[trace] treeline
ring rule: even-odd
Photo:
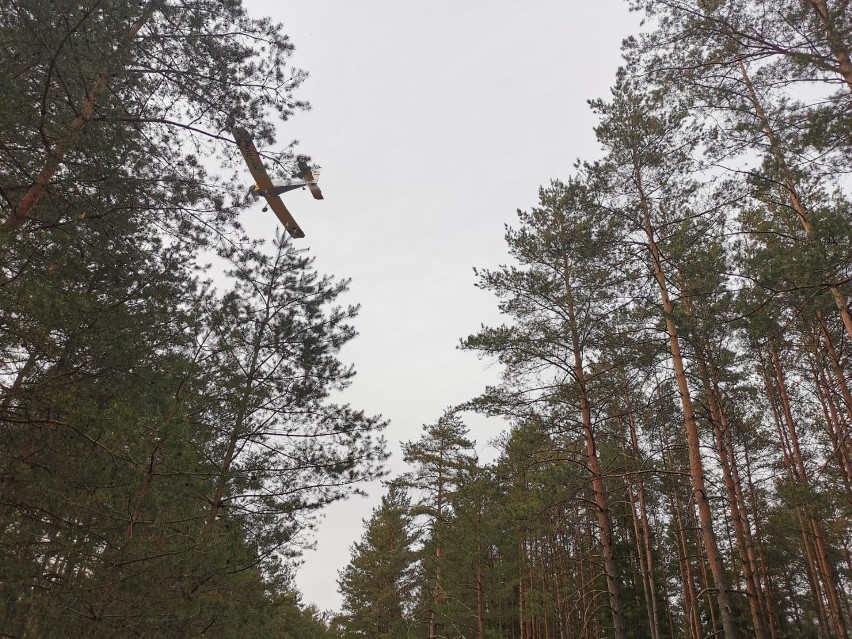
[[[852,12],[848,1],[636,0],[632,8],[646,13],[646,32],[624,42],[625,63],[607,99],[593,101],[602,158],[578,162],[573,174],[540,190],[540,202],[506,232],[511,264],[477,271],[481,289],[493,292],[508,323],[470,335],[461,347],[502,365],[502,382],[461,408],[507,418],[512,424],[493,463],[479,464],[458,413],[448,412],[403,449],[412,472],[394,481],[339,578],[345,606],[336,627],[344,637],[495,637],[519,639],[666,638],[847,638],[852,624],[852,393],[850,389],[852,226],[849,173],[852,168]]]
[[[353,336],[357,308],[339,304],[348,281],[317,274],[310,257],[280,237],[272,247],[248,241],[237,222],[247,174],[229,132],[235,122],[251,130],[260,142],[271,146],[275,121],[304,106],[293,94],[305,75],[287,64],[292,48],[280,25],[247,16],[240,0],[64,1],[10,0],[0,10],[0,442],[0,636],[20,638],[101,637],[312,637],[326,632],[318,611],[302,604],[290,581],[295,560],[322,507],[351,493],[361,481],[379,476],[385,455],[381,419],[329,399],[347,386],[355,372],[337,356]],[[212,284],[202,262],[214,259],[229,271]],[[290,148],[273,159],[285,170],[295,164]]]

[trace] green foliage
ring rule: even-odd
[[[415,566],[416,555],[413,548],[418,536],[412,526],[409,498],[399,486],[391,484],[379,507],[373,511],[361,540],[353,545],[351,562],[340,572],[338,584],[343,600],[343,612],[336,621],[344,637],[361,637],[371,639],[408,637],[409,613],[413,603]]]
[[[306,106],[292,95],[305,74],[286,66],[292,46],[278,24],[248,16],[240,1],[46,2],[22,0],[7,3],[0,17],[0,104],[0,214],[8,223],[23,200],[40,192],[23,219],[0,230],[0,553],[0,634],[24,637],[198,636],[269,636],[294,631],[296,636],[324,636],[327,627],[316,611],[301,606],[288,581],[293,564],[321,507],[350,495],[362,480],[379,477],[384,456],[383,420],[330,399],[347,387],[355,371],[339,359],[340,350],[353,336],[357,308],[338,306],[349,282],[316,274],[309,257],[281,239],[269,250],[241,239],[236,215],[242,196],[226,197],[232,190],[226,167],[236,152],[226,132],[236,121],[270,143],[275,122]],[[214,251],[234,267],[216,292],[197,266],[203,251]]]

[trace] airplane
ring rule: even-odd
[[[233,136],[255,182],[248,192],[255,197],[264,196],[267,202],[263,210],[272,209],[292,238],[304,238],[305,234],[287,209],[280,197],[281,193],[307,186],[315,199],[323,199],[322,193],[317,184],[319,172],[311,169],[304,160],[298,160],[301,180],[271,180],[263,164],[259,154],[250,136],[246,130],[240,127],[233,127],[232,132]]]

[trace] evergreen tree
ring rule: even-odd
[[[352,548],[352,557],[348,565],[340,572],[338,584],[343,600],[343,611],[337,622],[341,628],[344,637],[361,637],[369,639],[408,637],[409,613],[413,602],[414,588],[415,555],[413,547],[418,538],[412,526],[409,498],[399,486],[391,484],[380,505],[373,512],[360,542],[356,542]]]
[[[475,443],[467,438],[467,429],[459,417],[447,410],[435,423],[423,425],[423,434],[418,441],[403,443],[404,460],[413,466],[413,470],[398,479],[400,485],[417,490],[420,494],[412,510],[413,514],[424,517],[429,523],[429,538],[425,547],[431,556],[425,557],[422,562],[424,573],[429,575],[430,586],[424,589],[421,605],[428,616],[428,637],[434,639],[438,636],[439,628],[446,622],[443,609],[447,597],[444,587],[445,557],[444,529],[451,511],[451,499],[458,489],[466,473],[476,466],[476,456],[470,452]]]
[[[319,507],[355,491],[360,480],[381,475],[383,420],[329,401],[329,394],[345,389],[354,372],[336,356],[355,333],[349,324],[357,309],[335,307],[347,282],[317,276],[307,258],[284,242],[267,258],[255,247],[234,248],[239,197],[225,197],[232,184],[226,172],[201,166],[201,154],[227,163],[237,155],[226,129],[238,122],[271,143],[274,116],[286,118],[301,104],[291,94],[304,75],[285,66],[292,47],[278,24],[248,16],[241,2],[45,2],[15,0],[0,14],[0,53],[3,65],[0,129],[0,211],[5,222],[0,237],[0,548],[9,561],[0,578],[0,633],[21,637],[263,635],[273,632],[272,601],[289,591],[287,559],[297,553]],[[196,260],[208,248],[217,251],[236,266],[223,294],[199,279]]]
[[[545,409],[553,414],[562,430],[576,429],[582,433],[595,506],[615,638],[626,638],[626,626],[611,514],[598,448],[599,411],[593,400],[594,386],[602,381],[593,371],[596,363],[590,361],[589,351],[602,346],[612,329],[610,320],[617,305],[614,299],[615,279],[623,276],[612,267],[620,260],[616,252],[617,226],[606,223],[594,195],[579,179],[566,184],[556,183],[540,191],[540,206],[527,213],[520,213],[521,229],[507,231],[506,240],[521,267],[482,272],[479,287],[496,292],[501,299],[501,309],[515,321],[514,325],[484,330],[464,341],[464,347],[495,354],[505,366],[506,393],[524,406],[537,402],[557,407]],[[487,397],[479,401],[482,406],[488,402]]]
[[[279,236],[275,243],[276,253],[270,256],[256,250],[228,251],[234,267],[229,273],[234,285],[210,310],[208,343],[204,346],[209,374],[205,379],[208,408],[203,415],[216,435],[207,448],[216,472],[196,484],[209,503],[204,529],[212,532],[223,511],[245,519],[259,547],[269,553],[277,552],[310,524],[319,508],[344,497],[361,481],[379,476],[385,457],[383,439],[374,435],[387,424],[379,418],[329,401],[330,394],[345,390],[356,372],[337,358],[340,350],[356,333],[349,322],[357,316],[357,307],[336,307],[337,297],[347,290],[348,281],[318,275],[312,268],[313,259]]]

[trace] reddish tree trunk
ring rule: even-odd
[[[841,39],[838,35],[831,21],[829,13],[825,0],[807,0],[816,12],[825,31],[826,37],[832,51],[839,64],[838,71],[852,92],[852,60],[850,60],[850,54]]]
[[[814,232],[810,213],[802,202],[797,184],[789,167],[774,129],[766,113],[748,74],[747,70],[743,61],[739,60],[738,64],[743,81],[746,86],[754,110],[761,122],[762,127],[769,143],[772,154],[778,164],[783,183],[787,191],[791,206],[797,215],[809,241],[814,242]],[[852,341],[852,316],[849,311],[846,298],[835,281],[828,281],[827,285],[843,322],[847,334]]]
[[[21,226],[43,195],[69,150],[75,146],[81,131],[91,119],[97,102],[107,85],[111,74],[110,71],[104,71],[99,75],[86,93],[84,102],[69,125],[65,135],[58,140],[50,151],[44,165],[27,191],[3,223],[2,228],[13,230]],[[128,34],[128,42],[132,41],[144,25],[155,13],[158,0],[154,0],[131,28]]]
[[[615,542],[613,536],[609,505],[597,451],[587,390],[587,381],[584,370],[583,355],[575,313],[569,263],[567,255],[563,259],[564,276],[566,293],[566,306],[574,360],[573,370],[578,392],[579,407],[582,419],[587,458],[591,474],[593,492],[598,524],[600,531],[600,541],[604,562],[604,566],[615,639],[627,639],[626,622],[621,598],[619,570],[615,558]]]
[[[683,413],[688,445],[690,474],[693,491],[693,498],[698,508],[701,534],[713,578],[724,637],[730,639],[739,637],[725,569],[718,547],[715,533],[713,529],[712,514],[705,484],[703,462],[701,457],[699,432],[680,347],[678,332],[673,316],[674,308],[668,293],[668,289],[659,249],[657,245],[648,202],[644,194],[640,172],[636,169],[634,176],[643,212],[642,220],[655,278],[658,284],[667,333],[669,338],[669,348],[674,368]]]

